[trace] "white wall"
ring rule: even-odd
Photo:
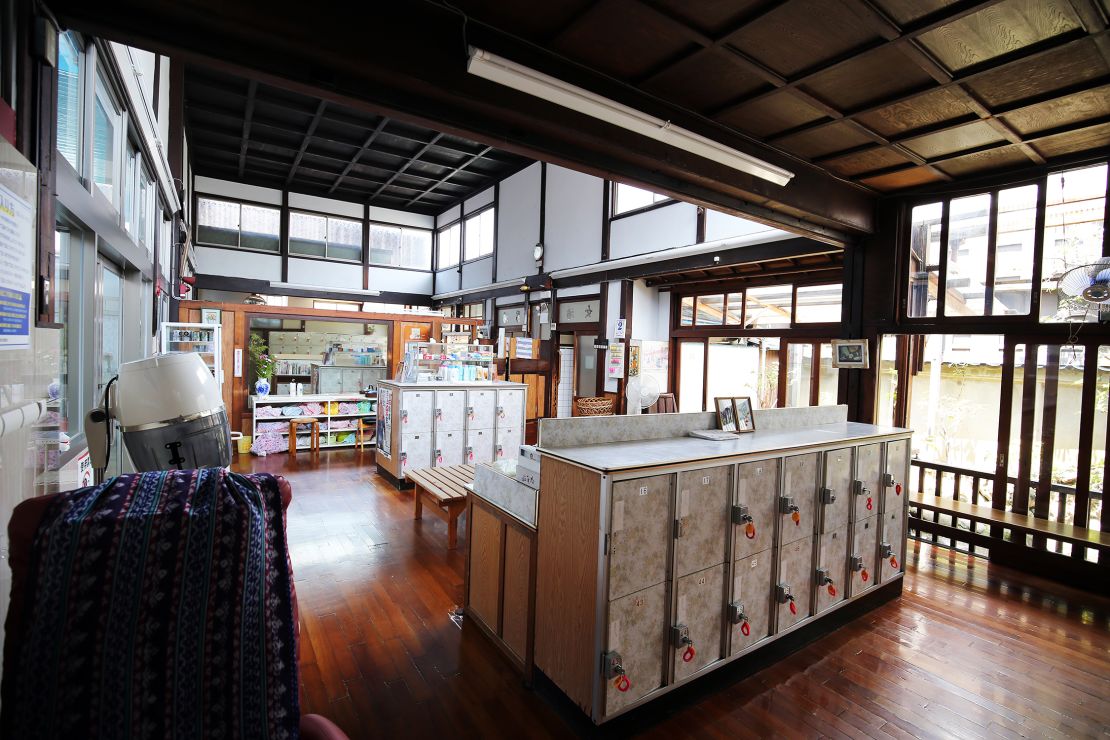
[[[617,319],[621,317],[621,289],[619,281],[610,281],[608,287],[606,310],[606,319],[605,336],[611,341],[623,341],[625,345],[625,359],[627,363],[627,340],[616,340],[615,333]],[[617,392],[617,379],[606,377],[604,389],[608,392]],[[607,373],[608,353],[606,353],[605,366],[599,368],[597,372]]]
[[[363,219],[363,204],[290,192],[289,197],[289,206],[293,209],[302,209],[355,219]]]
[[[697,231],[697,207],[690,203],[678,202],[672,204],[612,221],[609,255],[614,259],[664,250],[696,243]]]
[[[227,276],[240,276],[253,279],[281,281],[281,256],[253,252],[196,246],[194,250],[197,262],[197,273]]]
[[[462,264],[462,283],[461,288],[465,289],[487,285],[492,282],[493,264],[492,256]]]
[[[428,295],[432,295],[432,273],[409,270],[400,270],[370,266],[369,271],[369,289],[383,291],[416,293]]]
[[[544,270],[551,271],[594,263],[601,260],[604,199],[604,180],[555,165],[547,165],[545,200]]]
[[[369,219],[373,221],[429,229],[434,229],[437,219],[428,215],[370,206],[369,211]]]
[[[348,264],[319,260],[290,257],[289,261],[288,282],[316,286],[326,289],[362,289],[362,266],[357,264]],[[381,288],[371,286],[376,289],[393,290],[392,288]]]
[[[533,256],[534,247],[540,240],[540,222],[541,164],[537,162],[501,182],[499,190],[497,216],[497,281],[521,277],[537,273]]]
[[[631,339],[666,341],[670,335],[670,292],[662,292],[655,288],[648,287],[643,279],[632,282],[632,312]]]
[[[278,206],[282,204],[282,196],[280,190],[211,178],[197,175],[194,179],[194,189],[200,195],[209,195],[228,198],[248,200]]]
[[[460,219],[461,217],[461,205],[455,205],[438,215],[435,219],[435,225],[437,229]]]
[[[769,237],[786,233],[763,224],[713,210],[707,210],[706,219],[706,241],[713,241],[738,236],[766,232]]]
[[[560,288],[557,289],[557,299],[561,300],[570,297],[588,295],[597,295],[600,291],[600,284],[593,284],[591,285],[579,286]]]
[[[446,270],[436,272],[435,287],[436,294],[459,290],[460,284],[459,271],[454,267]]]
[[[463,212],[469,214],[494,202],[495,188],[491,187],[466,200],[463,205]]]

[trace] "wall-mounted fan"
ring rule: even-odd
[[[1110,257],[1104,257],[1091,264],[1074,268],[1064,273],[1058,280],[1058,299],[1060,304],[1083,312],[1092,309],[1098,310],[1099,306],[1110,302]]]
[[[660,393],[658,381],[654,377],[641,374],[630,378],[626,386],[625,391],[629,412],[633,414],[640,414],[641,410],[652,406],[658,401]]]

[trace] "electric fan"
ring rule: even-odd
[[[1098,309],[1100,305],[1110,302],[1110,257],[1104,257],[1093,263],[1068,270],[1058,280],[1058,301],[1061,307],[1084,312],[1092,308]]]
[[[660,394],[659,386],[657,380],[651,376],[639,375],[630,378],[626,386],[625,391],[629,412],[633,414],[640,414],[642,409],[650,407],[657,402]]]

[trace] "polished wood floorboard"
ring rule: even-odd
[[[904,595],[751,677],[722,686],[716,681],[703,692],[638,719],[636,714],[599,734],[665,738],[724,737],[1053,737],[1110,737],[1110,600],[1036,579],[946,550],[919,544],[909,552]],[[240,457],[235,470],[285,474],[294,487],[287,525],[302,625],[301,652],[302,710],[329,716],[353,738],[490,737],[523,738],[571,737],[590,729],[555,701],[522,687],[516,674],[473,625],[457,626],[449,611],[462,600],[465,528],[460,526],[460,549],[446,550],[446,524],[437,517],[412,520],[412,492],[398,492],[375,473],[370,452],[324,451],[316,462],[302,452],[294,463],[284,453],[266,458]]]

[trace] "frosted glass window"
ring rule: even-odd
[[[70,31],[58,36],[58,88],[57,149],[79,173],[81,168],[80,162],[82,131],[82,65],[83,59],[82,52],[75,37]]]
[[[280,210],[276,209],[202,197],[198,199],[196,240],[198,244],[241,248],[271,252],[279,252]]]
[[[444,269],[458,265],[460,260],[460,247],[461,225],[457,223],[438,231],[437,269]]]
[[[426,270],[430,269],[431,257],[432,231],[399,227],[371,223],[369,227],[369,262],[376,265]]]
[[[492,254],[494,247],[495,217],[495,208],[489,208],[481,213],[466,219],[465,228],[464,260],[468,261]]]
[[[670,200],[668,196],[663,195],[644,189],[621,183],[614,184],[615,192],[613,213],[617,215],[649,206],[659,202]]]

